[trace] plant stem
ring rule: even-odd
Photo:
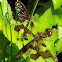
[[[10,45],[11,43],[11,59],[12,57],[12,32],[10,22],[9,12],[8,14],[8,19],[7,19],[9,23],[10,28],[10,32],[11,40]],[[8,3],[7,5],[7,12],[8,10]]]
[[[11,41],[11,59],[12,57],[12,32],[11,27],[10,25],[10,29]]]
[[[30,14],[31,18],[32,17],[35,11],[37,5],[39,1],[40,0],[36,0],[34,4],[33,8]],[[28,27],[30,21],[28,22],[27,23],[26,27]]]
[[[21,0],[17,0],[17,2],[21,2]]]
[[[18,2],[19,0],[16,1]]]
[[[3,16],[2,4],[1,5],[1,12]]]
[[[37,5],[39,1],[40,0],[36,0],[34,4],[33,8],[30,15],[32,17],[35,11]]]

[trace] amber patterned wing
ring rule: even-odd
[[[37,52],[36,54],[31,54],[30,57],[31,58],[36,60],[39,56],[43,56],[41,57],[46,58],[52,57],[54,61],[54,58],[49,50],[45,50],[47,51],[42,52],[44,51]]]
[[[15,4],[15,8],[18,15],[21,22],[23,22],[29,19],[30,19],[30,15],[29,15],[28,11],[25,6],[22,2],[16,2]]]

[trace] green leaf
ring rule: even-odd
[[[3,50],[0,50],[0,59],[1,61],[2,57]]]
[[[52,24],[55,25],[57,24],[58,26],[62,26],[62,8],[58,8],[57,10],[53,10],[52,20]]]
[[[11,25],[12,35],[12,43],[16,43],[17,42],[18,32],[17,32],[14,30],[15,26],[16,25]],[[8,31],[8,30],[7,29],[7,31]]]
[[[7,48],[6,46],[6,51],[10,56],[11,54],[11,46],[12,48],[12,55],[16,55],[19,49],[18,48],[16,45],[16,44],[13,43],[12,46],[10,44]]]
[[[1,5],[3,14],[1,15],[5,15],[7,12],[7,0],[2,0]]]
[[[53,9],[53,6],[51,0],[47,1],[49,2],[39,2],[38,6],[39,4],[41,7],[36,10],[36,13],[40,15],[42,15],[46,10],[50,8]]]
[[[7,1],[8,0],[2,0],[0,8],[1,13],[0,14],[4,20],[4,21],[8,22],[6,21],[9,20],[13,19],[13,18],[12,14],[11,9]],[[6,19],[7,20],[4,19],[5,17]],[[4,16],[4,17],[3,18],[3,16]]]
[[[8,41],[8,40],[4,35],[2,31],[0,31],[0,50],[3,50],[5,48],[6,44]]]
[[[54,62],[53,58],[49,57],[51,58],[47,58],[46,61],[47,62]]]
[[[17,58],[14,56],[13,55],[10,62],[25,62],[25,60],[23,56]]]
[[[20,40],[19,40],[15,43],[19,49],[20,50],[23,46],[23,42]]]
[[[36,15],[32,18],[31,22],[32,20],[34,24],[34,27],[32,29],[29,25],[29,29],[35,34],[37,34],[37,32],[45,32],[46,27],[47,28],[51,28],[52,27],[51,18],[52,15],[51,8],[47,9],[49,10],[46,10],[44,14],[39,18],[39,15],[38,14],[34,14]]]
[[[53,32],[51,38],[51,40],[54,44],[55,42],[58,38],[58,29],[54,29],[52,30]]]
[[[45,11],[45,13],[39,18],[40,19],[36,21],[37,24],[36,25],[39,32],[45,32],[46,27],[47,28],[51,28],[52,26],[51,21],[52,11],[51,13],[51,8],[49,8],[49,9]]]
[[[8,40],[11,41],[11,37],[10,30],[10,25],[8,24],[7,23],[5,31],[7,36]]]
[[[3,21],[1,15],[0,17],[0,30],[2,30],[4,25],[5,25],[4,19]]]
[[[30,62],[37,62],[33,59],[30,59]]]
[[[28,56],[27,55],[26,62],[30,62],[30,57]]]
[[[6,15],[7,11],[9,13],[10,17],[12,16],[12,14],[10,6],[8,4],[7,0],[3,0],[2,3],[2,5],[3,15]],[[10,19],[11,21],[11,17]],[[4,10],[5,10],[5,11],[4,12]]]
[[[40,56],[37,60],[36,58],[36,62],[45,62],[45,60]]]
[[[5,61],[3,60],[7,61],[9,58],[8,59],[9,56],[4,49],[3,51],[2,49],[1,56],[2,54],[1,59],[1,60]]]
[[[54,58],[56,55],[56,53],[54,48],[54,44],[50,37],[47,37],[44,41],[48,49],[51,53]]]
[[[52,0],[55,10],[56,9],[60,7],[61,7],[62,4],[62,0]]]
[[[38,9],[37,8],[36,13],[41,16],[44,12],[46,10],[44,9],[46,8],[42,7]],[[35,16],[35,15],[34,14],[34,16]]]
[[[11,35],[12,33],[12,43],[15,43],[18,47],[20,50],[22,48],[22,44],[21,40],[16,40],[21,38],[19,38],[20,36],[23,32],[23,30],[20,30],[19,35],[18,32],[14,30],[14,29],[17,24],[20,25],[22,24],[19,22],[16,23],[16,22],[13,18],[10,23],[12,24],[10,26],[9,24],[3,26],[3,32],[5,36],[5,38],[6,36],[11,43]],[[10,32],[10,27],[11,26],[11,34]]]
[[[12,42],[15,43],[16,43],[18,35],[18,34],[19,33],[14,30],[16,23],[15,24],[13,20],[11,20],[12,22],[11,21],[11,26],[12,38]],[[10,25],[8,24],[6,25],[4,25],[3,28],[3,32],[5,36],[10,40],[8,41],[11,41],[11,37],[10,30]]]
[[[0,16],[2,14],[1,7],[1,1],[0,4]]]
[[[57,42],[55,46],[55,50],[59,53],[62,52],[62,38],[60,38]]]
[[[7,3],[7,8],[8,6],[7,10],[8,14],[8,19],[11,20],[13,19],[11,8]]]
[[[33,34],[37,34],[38,30],[36,25],[37,23],[38,22],[35,22],[39,20],[39,15],[37,14],[35,14],[30,21],[30,22],[28,27]],[[31,22],[33,22],[34,26],[32,28],[31,25],[30,26]]]
[[[58,33],[60,39],[62,36],[62,27],[58,26],[58,30],[59,28]]]

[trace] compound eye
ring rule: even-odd
[[[47,35],[50,37],[51,37],[53,32],[52,31],[52,30],[48,28],[45,30]]]

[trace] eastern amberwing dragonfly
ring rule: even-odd
[[[37,35],[35,35],[26,27],[22,24],[23,25],[19,25],[15,26],[14,30],[15,29],[18,33],[20,30],[20,29],[24,29],[23,38],[23,39],[28,40],[27,36],[25,35],[28,34],[32,34],[34,38],[34,39],[31,40],[27,45],[23,46],[23,48],[17,53],[16,57],[20,56],[26,52],[29,48],[31,48],[37,51],[38,53],[39,48],[38,50],[38,46],[34,47],[33,48],[32,44],[34,41],[38,42],[39,40],[43,40],[44,38],[48,36],[52,36],[52,30],[48,28],[45,30],[45,33],[40,32],[42,33],[37,33]],[[43,45],[45,46],[44,43]]]

